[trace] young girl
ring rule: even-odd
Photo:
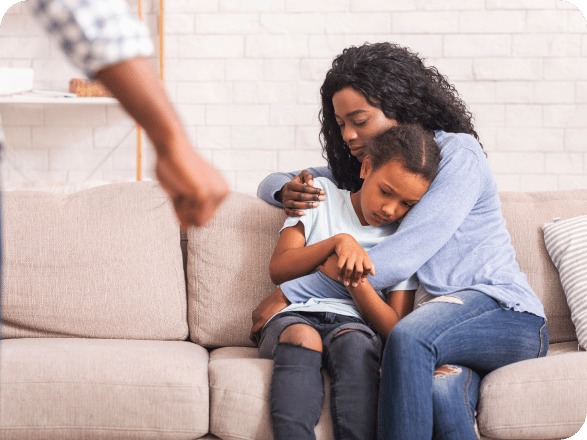
[[[319,273],[308,275],[335,252],[338,256],[338,264],[352,271],[368,257],[365,250],[374,246],[397,230],[397,223],[424,195],[436,173],[440,159],[433,135],[417,125],[404,124],[390,129],[369,142],[360,173],[363,183],[362,188],[353,193],[339,189],[327,179],[317,178],[314,184],[323,188],[328,198],[321,206],[302,217],[291,217],[286,220],[270,263],[271,278],[280,287],[272,296],[281,298],[269,312],[274,314],[260,333],[259,357],[275,359],[270,396],[271,417],[275,439],[312,439],[319,419],[323,400],[322,366],[328,369],[332,381],[331,402],[335,439],[375,439],[381,341],[365,321],[384,337],[399,320],[411,311],[417,282],[411,279],[392,288],[377,292],[365,281],[351,296],[345,286]],[[253,336],[269,317],[254,317]]]

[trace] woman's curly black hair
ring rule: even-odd
[[[402,123],[419,123],[427,130],[443,130],[449,132],[469,134],[480,140],[473,126],[473,116],[459,96],[454,86],[434,67],[426,67],[418,54],[405,47],[386,42],[372,44],[366,43],[359,47],[349,47],[335,58],[320,90],[322,105],[319,118],[321,123],[320,140],[325,157],[339,186],[351,191],[357,191],[363,183],[359,177],[361,165],[357,158],[351,155],[350,150],[344,141],[335,117],[332,99],[335,93],[348,86],[362,93],[370,104],[382,110],[385,115]]]

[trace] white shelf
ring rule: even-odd
[[[119,102],[117,99],[109,97],[58,97],[60,98],[52,97],[22,97],[0,96],[0,104],[95,104],[118,104]]]

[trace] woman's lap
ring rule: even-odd
[[[497,301],[480,292],[466,291],[438,298],[421,306],[398,323],[392,332],[404,334],[431,347],[436,358],[435,366],[446,364],[459,364],[487,372],[514,362],[545,355],[548,347],[548,330],[544,319],[531,314],[502,308]],[[389,338],[388,347],[392,343],[393,338]]]
[[[534,315],[501,308],[499,303],[483,293],[468,291],[438,298],[421,306],[399,322],[392,330],[387,340],[382,363],[379,424],[380,439],[404,438],[409,439],[431,438],[433,431],[434,400],[434,368],[447,364],[469,367],[482,375],[510,363],[546,355],[548,344],[548,331],[544,319]],[[462,438],[475,438],[472,411],[466,409],[467,404],[475,400],[475,396],[462,400],[463,393],[450,385],[440,400],[450,403],[453,411],[458,411],[460,416],[457,428],[472,428]],[[442,418],[436,421],[442,431],[449,426]],[[396,402],[405,402],[401,406]]]

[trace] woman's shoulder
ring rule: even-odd
[[[460,155],[464,156],[474,156],[478,159],[486,157],[485,156],[484,152],[478,140],[472,135],[465,133],[455,133],[445,132],[441,130],[437,130],[435,133],[435,140],[439,147],[440,148],[442,157],[456,155],[459,153],[466,153]],[[468,152],[473,153],[472,155],[466,154]]]

